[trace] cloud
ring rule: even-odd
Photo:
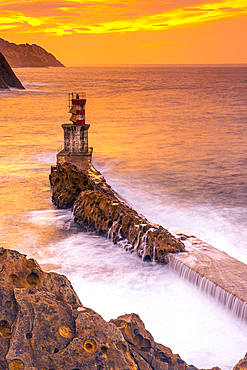
[[[148,44],[139,46],[140,48],[153,47],[157,47],[168,44],[171,44],[171,42],[158,42],[156,43]]]
[[[167,24],[156,24],[155,27],[167,27],[169,25]]]
[[[240,9],[229,7],[225,7],[223,8],[219,8],[220,10],[228,12],[240,12],[244,11],[244,9]]]
[[[90,28],[82,27],[80,28],[79,28],[73,30],[84,31],[90,31]]]
[[[206,9],[200,8],[184,8],[181,10],[185,11],[200,12],[204,11],[206,12],[211,11],[215,11],[215,9],[205,8]]]
[[[40,33],[59,36],[70,33],[87,33],[92,34],[137,32],[138,31],[157,31],[169,29],[195,27],[206,22],[211,22],[215,20],[247,15],[246,0],[228,0],[204,3],[195,7],[184,7],[171,9],[161,12],[151,13],[144,9],[147,4],[151,7],[152,3],[147,1],[127,0],[120,1],[118,0],[62,0],[64,1],[55,0],[51,1],[29,0],[20,1],[16,0],[5,0],[3,5],[0,1],[0,29],[2,30],[11,28],[15,29],[20,33]],[[157,5],[159,1],[152,0]]]

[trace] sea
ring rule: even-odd
[[[35,258],[44,270],[65,274],[72,283],[83,305],[92,308],[108,321],[126,313],[137,313],[153,336],[155,341],[169,347],[189,364],[202,368],[218,366],[223,370],[230,370],[247,353],[247,324],[212,297],[164,265],[144,261],[114,244],[110,240],[82,230],[74,221],[71,210],[57,210],[51,201],[52,191],[49,182],[50,166],[56,164],[56,155],[63,147],[63,135],[62,124],[69,123],[68,98],[70,92],[86,92],[86,123],[90,124],[89,143],[93,150],[93,164],[103,175],[109,184],[135,209],[151,221],[167,228],[175,227],[195,236],[247,264],[247,65],[179,65],[175,66],[165,65],[108,65],[59,68],[31,68],[14,70],[26,90],[0,90],[0,130],[1,134],[0,157],[0,242],[3,247],[15,249],[31,258]]]

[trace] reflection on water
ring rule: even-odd
[[[125,312],[135,312],[139,314],[157,341],[169,346],[185,360],[199,367],[211,367],[217,365],[226,370],[230,369],[246,353],[247,341],[245,325],[233,317],[215,302],[198,291],[162,266],[148,264],[117,248],[108,241],[82,231],[72,220],[70,210],[55,210],[51,201],[51,191],[48,178],[51,165],[55,163],[56,152],[63,141],[62,123],[68,123],[67,94],[72,91],[87,91],[86,121],[91,124],[89,132],[90,146],[94,147],[94,163],[103,173],[112,186],[150,220],[161,224],[165,227],[175,226],[197,236],[247,263],[247,247],[246,167],[247,155],[245,139],[247,126],[246,68],[212,68],[118,67],[81,68],[25,69],[15,71],[28,90],[1,92],[0,108],[4,113],[0,119],[1,140],[0,155],[0,219],[1,245],[15,249],[37,259],[44,268],[66,274],[71,280],[83,303],[99,312],[106,319],[114,318]]]

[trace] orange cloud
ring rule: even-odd
[[[139,46],[142,48],[151,47],[158,47],[164,45],[170,44],[170,42],[157,42],[155,43],[144,45]]]
[[[0,5],[0,30],[15,28],[20,33],[43,33],[49,35],[61,36],[75,33],[80,34],[85,33],[90,34],[121,33],[143,31],[154,31],[175,28],[193,27],[208,22],[216,20],[242,16],[247,14],[246,0],[236,0],[238,1],[227,0],[219,2],[213,2],[193,7],[185,7],[149,14],[144,10],[145,6],[145,2],[140,2],[128,0],[120,2],[117,0],[108,0],[104,1],[98,0],[68,0],[60,1],[56,0],[50,1],[6,1]]]
[[[31,42],[39,44],[51,52],[66,65],[76,65],[86,63],[197,63],[247,62],[247,54],[245,46],[245,37],[247,30],[247,0],[98,0],[1,0],[0,5],[0,36],[12,42]],[[77,50],[76,57],[69,50]]]

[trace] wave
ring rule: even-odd
[[[247,212],[247,208],[238,206],[237,207],[221,205],[216,205],[209,202],[201,203],[186,203],[186,200],[177,199],[160,185],[159,186],[154,174],[150,184],[145,177],[145,172],[136,174],[122,173],[118,170],[118,162],[103,161],[105,163],[97,163],[96,166],[104,176],[113,189],[123,196],[139,213],[143,214],[152,222],[157,223],[166,228],[172,227],[176,227],[194,235],[208,243],[214,247],[226,253],[244,263],[247,263],[247,250],[246,245],[247,233],[246,228]]]
[[[40,81],[40,83],[36,82],[23,81],[22,84],[25,86],[46,86],[46,84],[45,83],[41,83]]]
[[[93,84],[97,84],[104,83],[108,83],[108,81],[89,81]]]
[[[46,152],[38,153],[33,156],[34,160],[40,162],[38,163],[53,165],[56,161],[56,152],[52,151],[53,152]]]
[[[73,222],[73,216],[71,210],[65,209],[67,210],[60,210],[55,209],[55,210],[32,211],[26,216],[27,221],[31,223],[40,227],[46,227],[52,225],[56,226],[60,229],[68,230]]]

